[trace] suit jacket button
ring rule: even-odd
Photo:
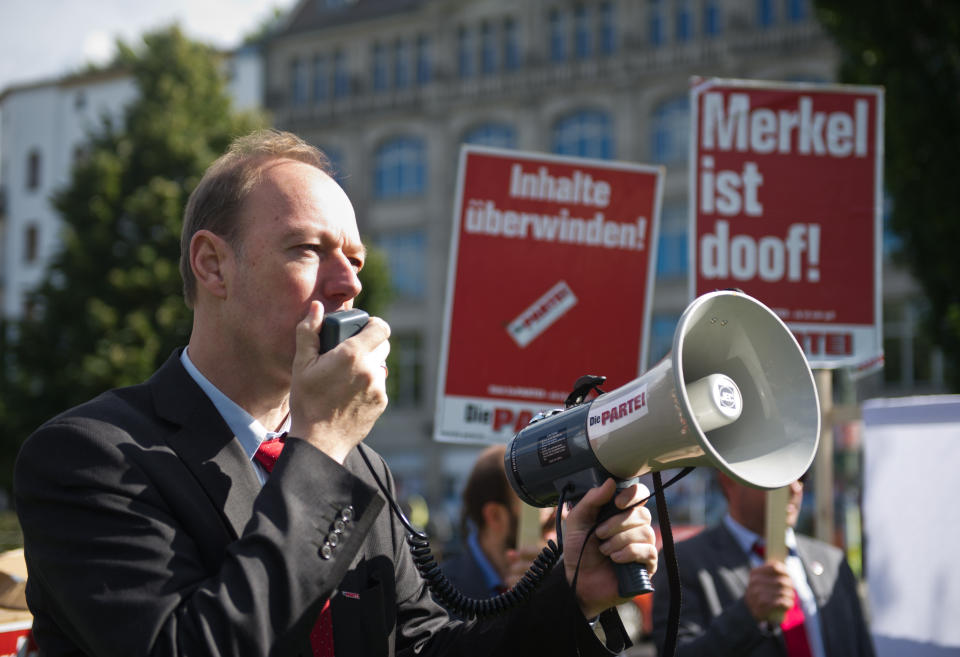
[[[339,534],[343,532],[346,526],[346,524],[341,518],[337,518],[333,524],[333,531]]]
[[[328,560],[332,557],[333,553],[333,548],[329,544],[325,543],[320,549],[320,555],[323,560]]]
[[[345,523],[349,523],[353,519],[354,515],[354,509],[352,505],[348,505],[348,506],[342,509],[340,516]]]
[[[332,547],[336,547],[339,543],[340,536],[335,532],[330,532],[326,538],[326,544]]]

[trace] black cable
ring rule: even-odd
[[[442,571],[431,551],[428,535],[414,528],[375,471],[364,450],[360,449],[360,453],[379,487],[387,499],[394,513],[408,532],[406,539],[415,565],[431,591],[447,609],[466,619],[493,616],[512,608],[526,601],[552,569],[562,555],[562,549],[553,540],[549,541],[520,580],[507,591],[491,598],[479,599],[467,597],[452,585]],[[562,546],[558,511],[557,536]],[[558,509],[562,509],[565,499],[565,491],[559,502]]]

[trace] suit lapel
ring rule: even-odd
[[[248,457],[212,403],[180,363],[180,350],[177,350],[149,381],[158,415],[175,425],[166,438],[169,445],[192,472],[206,492],[214,506],[220,510],[236,536],[240,535],[251,517],[253,500],[258,494],[261,487]]]
[[[734,600],[742,596],[746,590],[749,580],[749,557],[745,556],[742,550],[734,537],[724,526],[721,525],[712,530],[710,538],[714,555],[712,558],[720,560],[721,566],[719,573]]]
[[[798,536],[798,542],[797,551],[807,577],[807,581],[816,598],[818,607],[823,608],[830,596],[833,583],[837,577],[837,573],[831,560],[823,558],[827,555],[822,555],[815,545]]]

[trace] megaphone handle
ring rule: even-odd
[[[613,563],[618,582],[618,592],[621,597],[629,598],[639,595],[650,593],[654,591],[649,574],[645,566],[639,563]],[[616,505],[613,498],[600,509],[597,520],[601,522],[622,511]],[[617,492],[637,482],[636,478],[617,483]]]

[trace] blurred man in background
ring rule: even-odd
[[[519,551],[517,542],[521,502],[508,483],[504,470],[505,445],[496,445],[487,448],[479,455],[469,476],[462,495],[461,523],[460,527],[463,540],[463,552],[443,562],[442,568],[453,585],[463,594],[476,599],[492,597],[509,589],[520,579],[547,540],[555,538],[554,509],[542,509],[540,515],[540,543],[536,548]]]
[[[874,651],[861,608],[856,580],[839,548],[793,532],[804,496],[802,480],[791,483],[786,512],[786,563],[765,559],[766,491],[744,486],[717,472],[718,480],[728,505],[728,513],[720,524],[675,545],[681,580],[682,600],[677,655],[691,657],[703,655],[744,657],[873,657]],[[654,575],[654,635],[657,647],[663,646],[669,607],[669,588],[664,567]]]

